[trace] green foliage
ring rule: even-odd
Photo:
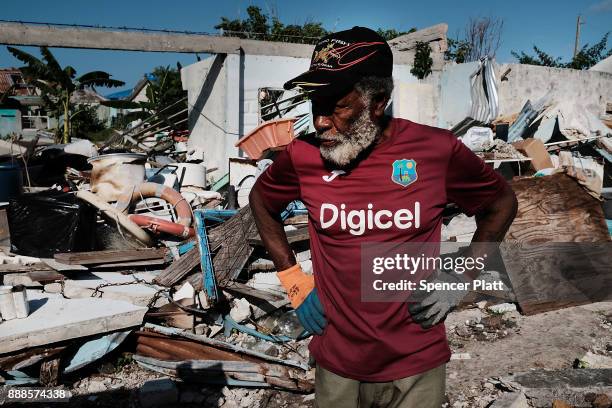
[[[469,42],[465,40],[456,39],[448,38],[448,47],[445,53],[445,59],[450,61],[454,61],[457,63],[463,63],[467,62],[472,48]]]
[[[520,64],[537,65],[541,66],[556,67],[562,67],[566,64],[560,62],[561,58],[555,58],[541,50],[535,45],[533,48],[536,55],[534,56],[529,55],[521,51],[520,55],[514,51],[511,51],[512,56],[516,57]]]
[[[606,51],[609,33],[608,31],[599,42],[592,46],[585,44],[575,56],[569,62],[561,62],[561,57],[554,58],[534,45],[533,49],[536,56],[529,55],[522,51],[518,53],[512,50],[511,54],[522,64],[536,65],[552,67],[577,69],[578,70],[584,70],[588,69],[596,64],[600,61],[612,55],[612,48]]]
[[[222,30],[223,36],[236,37],[246,39],[252,39],[268,41],[315,44],[318,39],[330,33],[323,26],[321,22],[306,21],[303,25],[295,24],[284,25],[277,16],[266,16],[258,6],[248,6],[247,11],[248,18],[244,19],[229,19],[226,17],[221,17],[221,22],[215,26],[215,29]],[[406,32],[401,32],[394,29],[378,29],[377,32],[387,40],[394,38],[400,35],[416,31],[416,27]]]
[[[105,127],[104,123],[98,118],[97,106],[95,106],[84,104],[75,105],[75,113],[72,114],[71,123],[71,135],[82,138],[90,139],[90,135],[102,131]]]
[[[253,39],[269,41],[292,42],[314,44],[318,38],[329,33],[322,27],[322,23],[307,22],[302,25],[284,25],[275,15],[271,18],[262,13],[261,7],[253,6],[249,6],[247,9],[248,18],[243,20],[236,19],[232,20],[225,17],[221,17],[221,22],[214,27],[223,30],[223,36],[236,37],[246,39]]]
[[[71,116],[78,110],[70,101],[72,95],[76,90],[89,88],[95,91],[95,86],[112,87],[124,86],[124,82],[112,79],[110,74],[102,71],[95,71],[87,73],[79,77],[76,76],[76,71],[72,66],[67,66],[62,69],[58,61],[47,47],[40,47],[42,59],[37,58],[30,54],[12,47],[7,47],[8,51],[25,64],[20,69],[26,81],[41,90],[44,103],[49,115],[56,118],[59,125],[59,118],[63,116],[63,132],[61,132],[63,143],[70,143]],[[58,127],[56,133],[61,133]]]
[[[431,68],[433,64],[433,61],[430,55],[431,53],[431,49],[428,43],[422,42],[416,42],[416,50],[414,62],[414,65],[410,72],[418,78],[422,79],[429,75],[432,71]]]
[[[407,32],[403,32],[393,29],[386,29],[378,28],[380,29],[376,30],[378,34],[386,40],[388,41],[402,35],[411,33],[417,31],[417,29],[416,28],[412,28],[408,31]]]

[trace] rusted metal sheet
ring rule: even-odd
[[[143,366],[168,375],[186,380],[220,383],[228,384],[232,381],[251,382],[256,386],[263,386],[267,385],[290,390],[311,391],[314,387],[313,383],[300,378],[297,374],[295,369],[274,364],[259,363],[244,361],[206,360],[165,361],[135,354],[134,359]]]
[[[160,334],[152,332],[141,331],[136,333],[137,339],[137,352],[142,355],[160,359],[175,360],[173,361],[194,359],[201,360],[215,360],[213,359],[232,361],[247,361],[235,353],[233,353],[185,339],[173,338]]]
[[[270,362],[292,367],[301,369],[305,371],[309,370],[309,365],[295,361],[274,357],[229,343],[199,335],[193,334],[189,332],[173,328],[160,326],[155,324],[147,323],[144,327],[144,331],[157,333],[176,338],[181,338],[191,340],[201,344],[205,344],[219,349],[236,353],[246,360],[249,356],[257,358],[264,362]]]

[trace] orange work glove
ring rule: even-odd
[[[299,263],[276,274],[285,290],[293,308],[296,309],[303,303],[306,298],[315,287],[314,281],[314,277],[303,272]]]

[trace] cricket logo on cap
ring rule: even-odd
[[[315,54],[313,58],[313,63],[321,62],[326,64],[330,58],[338,59],[341,57],[339,53],[334,50],[334,43],[330,43],[319,51],[315,51]]]
[[[336,39],[329,39],[321,42],[318,46],[322,48],[314,52],[310,69],[322,70],[339,71],[346,69],[367,59],[378,52],[377,47],[383,44],[382,42],[366,42],[350,43]]]
[[[392,166],[393,168],[391,177],[392,181],[404,187],[408,186],[417,180],[418,176],[416,169],[417,164],[415,160],[402,159],[400,160],[395,160]]]

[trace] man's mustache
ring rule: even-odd
[[[337,133],[332,135],[333,134],[327,134],[329,133],[325,132],[321,134],[317,133],[315,139],[321,142],[326,141],[333,141],[340,142],[345,141],[349,138],[346,135]]]

